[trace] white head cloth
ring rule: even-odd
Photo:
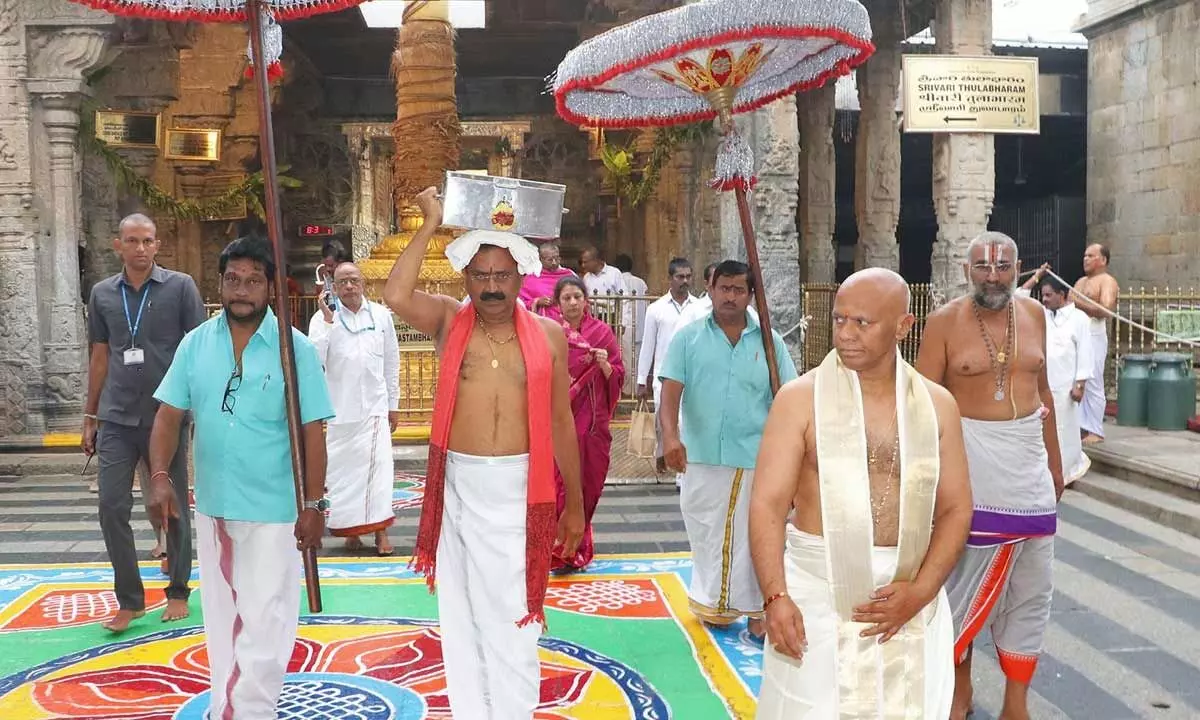
[[[517,263],[519,274],[540,276],[542,269],[538,249],[524,237],[512,233],[490,230],[475,230],[466,233],[447,245],[445,254],[455,271],[462,272],[483,245],[491,245],[506,248]]]

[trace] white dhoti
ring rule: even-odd
[[[537,643],[542,627],[536,622],[519,629],[517,622],[527,615],[526,588],[526,532],[528,456],[479,457],[450,452],[447,459],[444,509],[437,554],[437,596],[450,709],[454,717],[475,720],[516,720],[532,717],[540,698],[540,672]]]
[[[702,621],[720,625],[729,624],[743,616],[761,618],[762,598],[750,555],[748,521],[754,470],[688,463],[681,491],[681,509],[692,554],[693,565],[689,594],[689,607]]]
[[[652,393],[654,402],[657,439],[655,454],[656,458],[660,458],[664,456],[663,440],[663,427],[661,421],[661,401],[662,381],[655,377],[652,384]],[[685,473],[676,473],[675,478],[676,487],[681,489]],[[677,427],[681,437],[683,430],[683,417],[681,412],[678,419]]]
[[[1090,459],[1082,450],[1078,412],[1078,404],[1071,398],[1069,390],[1053,393],[1057,428],[1057,433],[1062,461],[1064,483],[1068,485],[1085,475],[1090,468]]]
[[[1092,343],[1094,368],[1091,380],[1086,383],[1084,397],[1077,410],[1080,428],[1084,431],[1100,437],[1104,436],[1103,423],[1107,404],[1104,375],[1108,349],[1108,341],[1105,321],[1092,319],[1090,339]]]
[[[826,546],[822,538],[798,531],[789,522],[784,562],[788,593],[802,612],[808,648],[801,662],[779,654],[770,642],[765,644],[762,690],[758,703],[757,720],[835,720],[839,718],[838,636],[839,622],[827,576]],[[923,623],[925,643],[923,672],[912,674],[924,680],[923,714],[918,716],[904,715],[915,720],[943,720],[949,716],[954,686],[953,646],[954,634],[950,608],[944,591],[940,591],[935,602],[911,622]],[[874,547],[871,560],[875,585],[881,587],[892,582],[897,569],[898,549],[894,547]],[[880,680],[884,673],[883,657],[877,644],[874,649]],[[883,707],[879,712],[862,718],[884,717]]]
[[[259,720],[276,717],[276,706],[297,634],[302,567],[292,524],[262,523],[226,520],[195,513],[202,610],[211,680],[211,720]]]
[[[372,416],[355,423],[332,423],[328,425],[326,437],[328,459],[327,482],[327,496],[330,502],[328,525],[332,535],[340,537],[355,537],[386,529],[392,525],[395,519],[392,503],[394,472],[390,430],[387,416]]]
[[[983,628],[990,626],[1002,669],[1008,678],[1027,685],[1032,679],[1048,621],[1053,591],[1053,537],[1057,527],[1057,504],[1042,433],[1043,421],[1039,413],[1013,421],[981,421],[963,418],[962,423],[975,509],[968,545],[944,586],[954,613],[956,633],[955,660],[962,663],[972,642]]]

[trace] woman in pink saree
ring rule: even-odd
[[[619,346],[612,329],[589,313],[585,286],[579,278],[573,276],[561,278],[555,286],[553,298],[561,316],[569,347],[568,368],[571,380],[570,397],[580,449],[581,475],[586,526],[585,535],[574,557],[566,558],[556,555],[554,559],[555,571],[559,573],[581,571],[593,560],[594,548],[591,520],[603,490],[610,462],[612,439],[610,424],[619,400],[625,374]],[[563,511],[565,499],[564,485],[561,476],[557,476],[558,498],[558,513]]]

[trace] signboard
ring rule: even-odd
[[[946,133],[961,132],[1021,134],[1038,134],[1040,130],[1038,82],[1039,70],[1037,58],[948,56],[942,55],[904,55],[903,60],[903,123],[905,133]]]
[[[166,130],[166,137],[164,158],[174,160],[188,160],[212,162],[220,161],[221,154],[221,142],[222,134],[219,129],[182,129],[176,128]]]
[[[112,147],[149,148],[157,149],[160,141],[160,115],[156,113],[109,111],[96,111],[94,121],[96,137]]]

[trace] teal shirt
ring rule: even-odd
[[[684,386],[681,404],[682,439],[690,463],[748,469],[754,469],[763,430],[772,400],[768,370],[760,328],[756,319],[748,314],[746,327],[736,345],[732,344],[710,314],[681,328],[674,336],[659,374],[660,379],[677,381]],[[780,334],[773,332],[781,385],[797,378],[797,371]]]
[[[286,419],[277,320],[270,308],[242,353],[242,379],[230,396],[233,413],[223,411],[226,387],[236,368],[229,325],[223,313],[203,323],[184,337],[165,376],[154,396],[160,402],[182,410],[191,410],[195,425],[195,499],[197,512],[211,517],[265,523],[293,523],[297,516],[288,427]],[[331,418],[334,413],[321,364],[313,345],[297,330],[292,330],[303,424]]]

